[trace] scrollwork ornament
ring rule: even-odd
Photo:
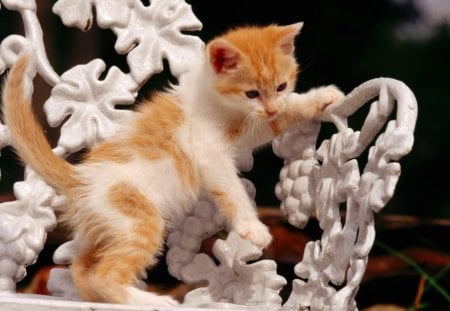
[[[356,310],[355,297],[367,264],[367,259],[375,237],[373,212],[378,212],[384,207],[392,196],[400,173],[400,165],[397,161],[411,150],[413,142],[413,135],[417,114],[417,103],[410,89],[399,81],[386,78],[379,78],[367,82],[356,88],[341,102],[329,107],[326,112],[328,120],[333,121],[339,132],[323,142],[311,158],[317,159],[317,163],[310,163],[314,168],[305,174],[305,170],[299,169],[306,159],[302,152],[298,152],[298,159],[289,158],[281,172],[276,194],[282,201],[282,208],[293,225],[304,225],[312,211],[308,202],[313,201],[315,214],[323,232],[320,241],[310,242],[306,245],[303,259],[295,268],[296,275],[301,278],[293,281],[293,292],[283,308],[287,310],[306,308],[313,310]],[[372,104],[360,132],[347,127],[347,118],[365,103],[378,96]],[[291,147],[283,136],[274,142],[275,151],[286,155]],[[369,153],[366,165],[361,174],[357,159],[368,147]],[[302,182],[304,192],[298,190],[294,184],[300,180],[304,180],[306,175],[308,182]],[[345,202],[347,215],[342,219],[340,208]],[[394,105],[397,105],[396,115],[389,121]],[[305,192],[309,194],[310,200],[302,198]],[[383,133],[379,133],[387,122],[386,128]],[[305,150],[312,147],[305,145]],[[378,138],[373,142],[377,134]]]
[[[58,145],[71,153],[86,147],[90,147],[96,143],[116,132],[122,121],[129,118],[132,113],[128,110],[114,109],[118,105],[131,105],[135,102],[134,92],[136,85],[130,77],[122,72],[116,67],[111,68],[104,79],[98,79],[105,68],[104,61],[97,59],[85,65],[78,65],[63,74],[60,81],[52,90],[51,97],[43,104],[50,126],[59,126],[69,114],[69,119],[65,121],[61,129],[61,133]]]
[[[218,266],[208,255],[203,254],[195,255],[190,264],[184,266],[181,272],[183,279],[190,283],[207,282],[207,287],[195,289],[185,296],[185,306],[218,307],[224,307],[231,308],[246,305],[248,309],[269,311],[281,309],[281,299],[278,293],[286,283],[285,279],[277,274],[275,262],[270,260],[261,260],[254,263],[246,263],[252,260],[259,259],[262,254],[262,250],[250,242],[239,237],[238,233],[231,231],[226,240],[217,240],[212,250],[219,262]]]
[[[146,81],[150,76],[163,70],[163,59],[168,60],[171,73],[177,77],[186,71],[194,61],[202,56],[203,42],[197,37],[185,34],[181,31],[189,31],[200,30],[202,25],[192,12],[191,7],[182,0],[151,1],[149,6],[143,5],[141,1],[136,0],[120,1],[102,0],[92,1],[80,1],[58,0],[54,7],[54,12],[60,16],[64,24],[86,30],[90,28],[93,21],[92,7],[96,8],[98,26],[105,28],[110,28],[117,36],[115,47],[116,51],[121,54],[126,54],[131,76],[140,85]]]
[[[26,274],[26,266],[33,264],[44,245],[47,232],[56,226],[56,219],[51,206],[52,199],[54,195],[54,191],[33,173],[29,172],[25,181],[16,183],[14,187],[15,194],[17,201],[0,204],[0,224],[0,249],[4,250],[0,255],[0,291],[6,291],[13,292],[15,289],[15,283],[24,278]]]
[[[7,9],[11,10],[22,11],[27,10],[31,10],[35,11],[36,9],[36,4],[35,0],[2,0],[1,2]]]
[[[19,35],[10,35],[4,39],[0,44],[0,74],[4,72],[8,68],[9,68],[14,64],[17,59],[19,54],[23,51],[30,50],[31,48],[31,44],[29,40],[23,36]]]
[[[116,33],[117,37],[115,48],[118,53],[128,53],[127,60],[130,67],[131,74],[137,83],[142,83],[148,76],[163,71],[162,59],[167,59],[169,63],[171,73],[177,77],[187,70],[192,62],[194,62],[201,57],[204,44],[198,37],[182,34],[181,31],[186,30],[192,31],[201,29],[201,24],[193,14],[189,6],[184,1],[176,0],[168,0],[166,1],[152,1],[150,6],[146,7],[141,4],[135,6],[127,27],[113,27],[112,30]],[[157,63],[155,60],[161,60]]]

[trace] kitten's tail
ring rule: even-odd
[[[58,191],[63,192],[79,184],[74,166],[70,164],[65,160],[54,154],[42,128],[32,110],[31,103],[31,92],[26,92],[27,75],[27,71],[30,61],[30,56],[22,54],[9,72],[3,91],[3,111],[4,121],[9,128],[10,134],[10,140],[13,147],[22,160],[27,164],[46,182]]]

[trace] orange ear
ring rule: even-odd
[[[210,62],[214,69],[217,74],[231,70],[236,68],[240,57],[240,52],[234,45],[223,39],[214,39],[209,45]]]
[[[282,50],[285,54],[291,54],[294,52],[295,48],[295,38],[300,32],[303,26],[303,22],[299,22],[299,23],[292,24],[287,26],[283,26],[282,35],[282,36],[279,42],[280,46]]]

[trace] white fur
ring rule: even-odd
[[[204,66],[200,65],[183,79],[175,89],[182,101],[181,105],[187,121],[178,127],[175,136],[177,143],[194,165],[201,179],[201,186],[206,192],[220,191],[226,194],[226,206],[220,206],[220,199],[218,208],[228,215],[229,224],[243,237],[249,239],[261,247],[267,246],[271,240],[267,227],[258,220],[255,209],[238,177],[235,160],[238,146],[226,141],[223,134],[230,119],[235,118],[237,113],[224,106],[220,96],[208,90],[209,86],[205,87],[203,82],[208,79]],[[91,191],[87,195],[86,204],[82,204],[80,213],[93,214],[100,214],[124,232],[129,231],[133,225],[133,219],[129,219],[116,210],[109,208],[108,194],[111,188],[122,182],[135,186],[153,205],[160,209],[169,226],[178,222],[187,210],[198,199],[199,193],[191,193],[189,189],[184,188],[172,159],[149,160],[134,154],[133,159],[125,163],[106,162],[81,164],[77,168],[82,180],[88,181]],[[118,138],[125,139],[127,132],[126,126],[124,131],[118,134]]]
[[[175,91],[183,101],[183,106],[188,119],[191,138],[189,142],[191,155],[198,162],[203,185],[206,190],[221,190],[227,193],[228,199],[234,206],[234,219],[230,219],[230,225],[244,237],[249,239],[256,244],[264,247],[270,243],[271,237],[266,226],[259,221],[254,208],[238,176],[236,164],[240,149],[252,149],[262,141],[266,142],[268,138],[253,137],[249,136],[235,142],[235,144],[225,141],[224,134],[229,122],[239,115],[247,115],[257,108],[254,101],[240,99],[241,103],[236,103],[236,99],[226,98],[214,91],[213,83],[215,76],[209,65],[201,64],[181,78],[179,85],[175,87]],[[259,128],[258,135],[271,135],[269,128]],[[245,107],[238,110],[234,107]]]
[[[235,163],[242,150],[251,150],[271,140],[274,135],[270,127],[270,117],[255,118],[253,131],[247,132],[231,143],[224,135],[230,123],[260,109],[255,100],[241,99],[237,106],[245,106],[238,109],[230,108],[233,100],[216,92],[212,84],[216,76],[207,64],[200,64],[180,79],[180,84],[174,87],[173,92],[177,94],[186,121],[178,127],[175,134],[176,142],[193,164],[200,177],[202,189],[209,193],[220,191],[227,196],[223,201],[211,195],[211,199],[216,200],[219,209],[228,216],[229,225],[243,237],[262,247],[267,246],[271,240],[267,227],[259,221],[254,207],[239,178]],[[93,189],[88,198],[88,203],[84,208],[89,209],[93,212],[102,214],[123,229],[132,226],[132,222],[113,209],[108,209],[108,192],[110,188],[122,182],[133,185],[155,206],[160,209],[169,226],[178,222],[200,195],[184,188],[172,159],[150,160],[135,155],[132,160],[124,164],[108,162],[80,165],[78,169],[83,179],[88,180]],[[315,105],[321,105],[327,101],[333,100],[337,89],[333,87],[315,89],[303,95],[278,96],[279,109],[290,109],[300,116],[303,111],[316,111]],[[118,135],[127,135],[127,130]],[[308,112],[308,119],[313,116]],[[334,94],[330,97],[330,92]]]
[[[126,304],[133,305],[139,305],[157,307],[171,307],[176,306],[180,303],[168,296],[159,295],[144,291],[138,289],[134,287],[127,287],[125,290],[128,298],[127,299]]]
[[[79,165],[79,171],[84,180],[89,180],[92,189],[86,201],[96,206],[85,206],[111,220],[118,227],[126,230],[122,232],[128,232],[133,225],[133,219],[130,220],[121,213],[115,209],[111,209],[108,194],[111,188],[118,184],[123,182],[135,186],[152,204],[160,209],[164,218],[169,221],[168,225],[170,226],[171,222],[170,220],[182,217],[186,209],[192,205],[194,199],[181,183],[173,163],[170,159],[166,159],[155,161],[150,161],[135,157],[133,160],[124,164],[111,162],[105,162],[93,164]]]

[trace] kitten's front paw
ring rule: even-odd
[[[328,86],[322,87],[315,89],[316,95],[315,93],[316,99],[316,118],[321,119],[319,120],[328,119],[324,113],[325,109],[329,106],[343,99],[345,95],[339,88],[334,85],[330,85]]]
[[[235,230],[241,237],[250,241],[256,245],[263,248],[267,247],[272,241],[272,237],[267,227],[262,223],[258,220],[252,221],[241,222],[234,227]]]

